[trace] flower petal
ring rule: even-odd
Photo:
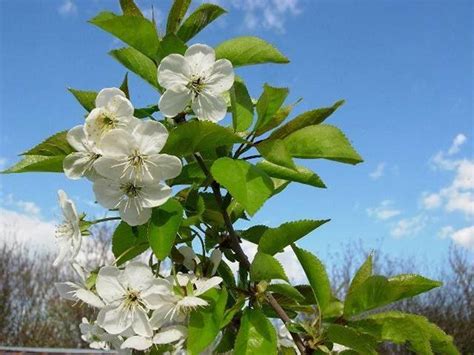
[[[220,94],[224,92],[229,90],[232,86],[234,82],[234,71],[232,65],[230,61],[226,59],[220,59],[213,64],[212,70],[210,76],[206,80],[206,88],[216,94]]]
[[[102,178],[100,178],[94,181],[93,189],[96,199],[103,207],[111,209],[117,208],[122,198],[123,193],[120,189],[120,184],[119,182]]]
[[[166,323],[171,321],[172,311],[175,306],[175,302],[176,300],[174,296],[167,298],[163,298],[161,304],[154,310],[152,315],[150,321],[151,326],[155,329],[161,328]]]
[[[80,288],[76,290],[76,298],[92,306],[97,308],[101,308],[105,306],[105,305],[97,295],[96,295],[92,292],[83,288]]]
[[[192,74],[191,69],[187,61],[182,55],[178,54],[170,54],[162,60],[158,68],[158,81],[160,85],[166,89],[177,85],[186,86],[189,82]]]
[[[116,118],[133,118],[134,108],[130,101],[126,98],[121,96],[113,96],[107,104],[106,107],[111,113],[113,113]]]
[[[153,343],[150,338],[143,337],[139,336],[132,336],[124,341],[121,345],[120,349],[125,349],[129,348],[141,351],[143,351],[149,348],[153,345]]]
[[[100,144],[100,148],[103,155],[107,157],[119,159],[121,158],[128,157],[134,150],[138,148],[138,144],[132,135],[128,132],[123,129],[112,129],[103,135]]]
[[[157,183],[153,184],[148,184],[142,187],[141,194],[142,199],[141,203],[143,207],[150,208],[159,206],[165,203],[171,196],[172,191],[170,187],[163,183]]]
[[[146,290],[152,286],[155,279],[151,270],[149,266],[143,263],[138,261],[134,261],[127,264],[123,272],[124,280],[125,287],[129,287],[135,291],[139,291]]]
[[[183,264],[188,270],[193,271],[200,262],[200,260],[197,256],[192,248],[188,246],[181,246],[178,250],[184,257]]]
[[[204,307],[208,305],[207,301],[201,298],[193,296],[187,296],[177,302],[178,307],[180,308],[193,309],[197,307]]]
[[[149,155],[152,154],[158,154],[164,146],[168,137],[168,131],[164,125],[158,122],[149,120],[151,121],[143,121],[138,124],[133,130],[133,134],[136,138],[137,142],[139,142],[139,149],[141,153]]]
[[[223,119],[227,112],[227,105],[225,99],[219,95],[212,94],[212,93],[204,89],[197,97],[192,103],[192,108],[198,119],[203,120],[208,120],[213,122],[217,122]]]
[[[61,297],[67,300],[73,301],[77,301],[77,297],[75,297],[75,293],[79,286],[72,282],[63,282],[61,283],[55,283],[55,286]]]
[[[95,161],[93,165],[98,174],[108,179],[113,180],[118,180],[124,175],[125,166],[119,165],[125,161],[125,159],[119,159],[106,157],[102,156]],[[126,175],[127,177],[131,177],[129,174],[133,173],[133,169],[127,169],[128,171]]]
[[[159,108],[161,113],[167,117],[173,117],[182,112],[190,102],[192,98],[192,93],[188,88],[179,86],[174,86],[167,89],[164,94],[160,97],[159,104]]]
[[[194,294],[197,296],[202,294],[209,290],[210,289],[215,287],[222,283],[223,279],[220,277],[215,276],[209,279],[196,279],[194,283],[196,287],[196,290]]]
[[[59,252],[58,256],[56,258],[53,262],[53,266],[56,267],[61,263],[67,258],[72,256],[72,246],[70,240],[70,238],[66,238],[62,237],[64,238],[56,238],[56,242],[58,246]]]
[[[109,303],[115,302],[121,299],[126,293],[125,289],[119,280],[123,272],[116,267],[112,266],[105,266],[99,270],[96,282],[96,288],[97,292],[102,299]]]
[[[89,150],[88,141],[84,130],[84,126],[82,125],[78,125],[69,130],[67,134],[66,138],[69,144],[77,151],[87,151]]]
[[[145,311],[140,307],[136,307],[133,316],[132,329],[139,335],[150,337],[154,334],[150,325],[150,322]]]
[[[132,313],[125,308],[121,307],[121,305],[116,306],[114,305],[107,305],[106,307],[102,308],[99,312],[97,320],[97,324],[104,328],[108,333],[113,334],[119,334],[131,326],[132,322]]]
[[[167,344],[178,341],[185,338],[187,335],[187,331],[186,327],[177,325],[176,326],[172,326],[164,328],[158,333],[153,337],[153,343],[158,344]]]
[[[121,96],[125,98],[126,96],[120,89],[116,88],[112,87],[114,88],[105,88],[100,91],[97,96],[95,101],[96,107],[105,107],[110,100],[115,96]]]
[[[69,179],[76,180],[82,178],[90,170],[92,166],[92,162],[91,157],[88,153],[80,152],[75,152],[66,156],[63,161],[63,169],[65,174]]]
[[[151,175],[155,180],[165,180],[177,177],[181,173],[182,169],[182,165],[181,161],[178,157],[170,155],[164,154],[157,154],[149,157],[148,160],[151,161],[147,165]]]
[[[212,67],[215,61],[215,52],[213,48],[209,46],[202,44],[194,44],[187,49],[184,56],[191,67],[192,73],[201,76],[206,76],[211,73]]]
[[[211,252],[210,261],[212,266],[211,275],[211,276],[215,274],[220,263],[222,259],[222,253],[220,249],[214,249],[212,253]]]
[[[77,223],[79,219],[75,206],[75,205],[72,200],[69,199],[66,193],[62,190],[58,190],[58,195],[59,203],[63,213],[65,220],[70,222]]]
[[[152,213],[151,208],[145,208],[148,206],[139,206],[138,203],[137,198],[132,198],[127,201],[127,203],[124,203],[119,206],[120,210],[120,215],[123,220],[124,221],[131,226],[136,226],[144,224],[150,219]]]

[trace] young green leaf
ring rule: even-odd
[[[191,0],[174,0],[172,6],[168,15],[166,30],[166,34],[176,33],[190,5]]]
[[[131,16],[144,17],[139,8],[134,2],[133,0],[120,0],[120,4],[122,11],[124,15]]]
[[[254,106],[251,98],[245,85],[242,81],[235,80],[233,86],[230,91],[231,108],[232,110],[233,127],[235,131],[240,132],[247,130],[252,124],[253,120],[254,110]]]
[[[228,296],[226,289],[224,288],[218,292],[216,289],[212,289],[204,294],[202,297],[210,304],[203,308],[199,308],[192,312],[189,319],[187,346],[188,354],[201,354],[216,338],[221,328]]]
[[[68,91],[70,91],[81,105],[83,107],[88,111],[92,111],[95,107],[95,100],[97,96],[98,93],[93,91],[85,91],[68,88]]]
[[[166,144],[163,149],[163,153],[179,156],[189,155],[196,152],[202,152],[216,148],[221,146],[230,145],[243,142],[243,139],[230,130],[224,127],[208,121],[192,121],[179,125],[178,127],[171,131]]]
[[[300,220],[302,221],[297,221],[285,223],[276,228],[269,228],[265,230],[259,241],[259,245],[258,250],[268,254],[273,255],[281,251],[286,247],[295,242],[330,220]]]
[[[142,108],[136,108],[134,111],[134,116],[137,118],[146,118],[159,111],[159,109],[157,105],[152,105]]]
[[[257,131],[264,132],[266,126],[271,124],[273,118],[284,102],[290,91],[286,88],[279,88],[270,86],[266,84],[264,86],[264,90],[257,103],[256,106],[258,117],[254,130]]]
[[[348,292],[349,293],[353,292],[357,287],[365,281],[368,277],[372,276],[373,262],[372,254],[370,254],[366,260],[361,266],[356,273],[350,285]]]
[[[267,287],[267,291],[268,291],[282,295],[290,299],[293,299],[297,301],[302,301],[303,303],[305,299],[304,297],[297,289],[292,286],[288,284],[283,283],[279,283],[277,284],[272,284]]]
[[[289,153],[284,142],[281,140],[265,140],[260,143],[256,145],[257,150],[259,151],[263,158],[277,165],[282,166],[288,169],[296,170],[296,167],[291,155]]]
[[[377,343],[375,338],[367,334],[362,333],[354,329],[349,327],[336,324],[331,324],[328,328],[326,333],[328,340],[334,343],[340,344],[344,346],[348,347],[357,351],[361,354],[367,355],[372,354],[377,355],[376,347]]]
[[[272,118],[265,123],[265,124],[260,126],[255,132],[257,136],[259,136],[268,131],[269,131],[278,126],[286,119],[291,112],[294,106],[294,103],[293,105],[289,105],[281,107],[276,111]]]
[[[344,104],[344,100],[340,100],[335,103],[330,107],[321,108],[305,112],[299,115],[295,118],[277,129],[270,134],[270,139],[281,139],[296,131],[308,126],[316,125],[321,123],[328,117],[337,110],[340,106]]]
[[[293,244],[292,247],[307,277],[322,313],[324,316],[326,307],[330,304],[331,298],[331,288],[329,278],[324,266],[318,258],[309,252],[298,247]]]
[[[135,227],[131,227],[123,221],[117,227],[112,237],[112,251],[117,261],[117,265],[121,265],[127,261],[132,259],[141,254],[149,248],[149,245],[147,237],[147,226],[145,225]]]
[[[13,166],[0,172],[3,174],[15,173],[34,172],[63,172],[63,161],[65,156],[52,156],[30,155],[26,155],[22,160]]]
[[[128,72],[127,72],[119,88],[124,93],[128,100],[129,98],[130,100],[130,96],[128,84]]]
[[[214,179],[228,190],[232,195],[246,210],[250,215],[254,215],[264,203],[273,193],[273,182],[267,174],[253,165],[243,160],[235,160],[224,157],[215,161],[211,168],[211,172]]]
[[[240,328],[235,343],[235,355],[252,355],[256,354],[275,355],[277,354],[277,337],[275,329],[272,324],[263,313],[260,309],[246,309],[241,319]]]
[[[216,54],[216,58],[219,59],[225,58],[231,61],[234,67],[257,64],[268,63],[289,63],[289,60],[277,49],[272,45],[258,37],[244,36],[231,39],[221,43],[215,48]]]
[[[127,48],[123,48],[110,51],[109,54],[128,69],[136,74],[146,81],[159,91],[161,90],[157,80],[157,68],[154,62],[146,56],[140,52],[133,48],[129,47]]]
[[[264,225],[255,225],[257,226],[253,226],[246,230],[240,232],[240,237],[255,244],[258,244],[261,238],[265,231],[269,229],[270,228]]]
[[[319,158],[332,160],[352,164],[357,164],[363,161],[359,154],[355,150],[342,132],[336,127],[328,125],[313,125],[301,129],[292,133],[283,139],[289,152],[293,157],[311,159]]]
[[[174,245],[175,239],[183,218],[183,209],[180,203],[174,199],[170,199],[163,205],[153,209],[152,216],[148,224],[148,228],[147,232],[149,243],[155,255],[159,260],[163,260],[170,255],[171,250]]]
[[[46,139],[42,142],[33,148],[21,154],[24,155],[28,155],[51,156],[65,156],[73,152],[74,150],[69,144],[67,140],[67,131],[63,131],[57,133],[50,137]]]
[[[250,278],[252,281],[256,281],[278,279],[289,281],[282,266],[279,261],[272,256],[259,251],[255,256],[250,268]]]
[[[146,56],[153,59],[156,59],[160,43],[156,29],[152,22],[143,17],[137,16],[118,16],[109,12],[103,12],[98,15],[89,21],[91,23],[121,40]]]
[[[296,166],[296,170],[287,168],[283,166],[274,164],[265,160],[262,160],[255,165],[272,177],[296,182],[320,188],[326,188],[326,186],[319,176],[310,170],[302,166]]]
[[[163,37],[161,41],[160,47],[158,51],[158,56],[157,61],[158,63],[167,56],[171,54],[175,53],[183,55],[187,48],[186,44],[174,33],[170,33]]]
[[[182,39],[185,43],[196,35],[208,25],[220,16],[226,12],[224,9],[214,4],[203,3],[199,6],[184,22],[179,29],[177,33],[178,37]]]

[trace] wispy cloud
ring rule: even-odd
[[[451,146],[448,151],[448,155],[452,155],[458,153],[460,149],[461,146],[466,142],[467,138],[464,134],[461,133],[456,136]]]
[[[371,217],[373,217],[379,220],[387,220],[401,214],[401,211],[395,208],[394,205],[393,201],[389,200],[383,200],[378,206],[373,208],[369,208],[366,210],[367,214]]]
[[[13,194],[9,194],[5,197],[0,198],[0,205],[8,208],[12,208],[18,210],[23,213],[24,213],[38,217],[40,215],[41,211],[40,207],[35,204],[34,202],[21,200],[22,199],[16,199]]]
[[[374,180],[377,180],[383,176],[385,171],[386,163],[384,162],[380,163],[379,163],[374,170],[370,173],[369,172],[369,177]]]
[[[64,0],[60,6],[58,8],[58,13],[62,16],[68,16],[77,14],[78,10],[77,6],[73,0]]]
[[[428,219],[425,215],[420,214],[414,217],[402,219],[395,223],[391,230],[391,235],[396,238],[401,238],[409,236],[415,236],[421,232],[427,225]]]

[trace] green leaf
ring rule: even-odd
[[[176,33],[189,7],[191,0],[174,0],[173,4],[171,8],[168,16],[166,30],[166,34]]]
[[[265,160],[264,160],[257,163],[256,166],[267,173],[270,176],[276,178],[292,181],[320,188],[326,188],[326,186],[319,176],[310,170],[302,166],[296,166],[296,170],[287,168],[280,165],[274,164]]]
[[[283,251],[283,249],[300,239],[315,229],[329,221],[330,220],[300,220],[302,221],[297,221],[285,223],[276,228],[269,228],[265,230],[259,241],[258,250],[268,254],[273,255],[279,252]]]
[[[133,0],[120,0],[120,4],[122,11],[124,15],[131,16],[144,17],[139,8],[134,2]]]
[[[140,52],[133,48],[129,47],[110,51],[109,54],[128,69],[136,74],[146,81],[158,90],[162,90],[161,89],[157,81],[157,68],[154,62],[146,56]]]
[[[273,193],[273,183],[266,173],[248,162],[241,160],[235,160],[224,157],[215,161],[211,168],[211,172],[214,179],[228,190],[232,195],[246,210],[250,215],[254,215],[264,203]]]
[[[304,302],[305,298],[297,289],[292,286],[288,284],[283,283],[280,283],[276,284],[272,284],[267,287],[267,291],[268,291],[282,295],[290,299],[291,299]]]
[[[240,234],[241,238],[242,238],[251,242],[255,244],[258,244],[261,238],[265,231],[269,229],[270,228],[264,225],[255,225],[257,226],[253,226],[246,230],[245,231],[241,231]]]
[[[170,255],[171,250],[174,245],[175,239],[183,218],[183,209],[180,203],[174,199],[169,199],[164,205],[153,209],[152,216],[148,224],[148,240],[153,252],[159,260],[163,260]]]
[[[243,36],[224,41],[215,48],[216,54],[216,58],[219,59],[225,58],[231,61],[234,67],[249,65],[268,63],[289,63],[288,58],[284,56],[281,52],[272,45],[265,41],[257,37]]]
[[[192,162],[184,166],[180,174],[180,175],[173,179],[169,181],[169,186],[180,185],[190,185],[195,184],[200,185],[206,180],[206,176],[200,166],[196,162]],[[205,161],[205,165],[209,165],[209,161]]]
[[[331,342],[339,344],[348,347],[357,351],[361,354],[378,354],[376,350],[376,346],[377,344],[376,339],[369,335],[360,332],[352,328],[345,326],[333,324],[328,327],[327,332],[327,337]]]
[[[282,166],[288,169],[296,170],[296,166],[283,141],[281,140],[265,140],[260,143],[256,145],[257,150],[259,151],[263,158],[267,159],[266,160],[279,166]]]
[[[208,25],[220,16],[226,12],[224,9],[214,4],[209,4],[205,3],[200,5],[184,22],[178,30],[177,34],[184,42],[188,41],[196,35]]]
[[[154,113],[159,111],[159,109],[157,105],[152,105],[142,108],[136,108],[134,111],[134,116],[137,118],[146,118],[150,116]]]
[[[129,98],[130,100],[130,96],[128,84],[128,71],[125,75],[124,79],[123,79],[122,83],[119,88],[124,93],[128,100]]]
[[[330,304],[331,298],[331,288],[329,278],[324,266],[318,258],[309,252],[297,247],[293,243],[292,247],[307,277],[322,313],[324,316],[326,307]]]
[[[340,100],[335,103],[330,107],[321,108],[305,112],[299,115],[295,118],[276,130],[270,134],[270,139],[281,139],[296,131],[308,126],[316,125],[321,123],[328,117],[337,110],[340,106],[344,104],[344,100]]]
[[[158,55],[157,62],[159,62],[167,56],[171,54],[175,53],[183,55],[187,48],[186,44],[175,34],[171,33],[162,38],[160,47],[158,51]]]
[[[351,292],[347,294],[345,302],[344,316],[353,316],[366,311],[376,308],[381,307],[405,298],[414,296],[440,286],[440,282],[435,281],[416,275],[400,275],[396,277],[388,279],[385,276],[375,275],[369,277],[358,286],[354,288]]]
[[[356,273],[351,283],[349,288],[348,293],[352,292],[372,275],[373,265],[373,261],[372,254],[370,254],[366,260],[361,266]]]
[[[258,117],[257,121],[255,125],[255,131],[266,132],[265,127],[271,124],[274,116],[280,108],[288,95],[289,91],[287,88],[279,88],[270,86],[266,84],[264,86],[264,90],[257,103],[256,106]]]
[[[95,107],[95,100],[97,96],[98,93],[93,91],[85,91],[68,88],[68,91],[70,91],[81,105],[82,106],[89,112],[93,110]]]
[[[136,227],[132,227],[122,221],[117,227],[112,237],[112,251],[117,261],[118,266],[136,257],[148,249],[149,245],[147,237],[147,224]]]
[[[204,299],[210,304],[203,308],[199,308],[191,313],[189,322],[188,331],[187,347],[190,354],[199,354],[209,346],[214,341],[220,330],[223,319],[228,296],[226,289],[224,287],[220,292],[215,289],[212,289],[201,296]]]
[[[63,172],[63,161],[65,156],[50,156],[30,155],[26,155],[22,160],[13,166],[1,172],[3,174],[15,173],[34,172]]]
[[[259,251],[255,256],[250,268],[250,279],[253,281],[280,279],[287,281],[289,281],[282,266],[278,260],[272,256]]]
[[[33,148],[21,154],[24,155],[30,155],[53,156],[65,156],[73,152],[74,150],[69,144],[67,140],[67,131],[61,131],[46,139],[42,142]]]
[[[136,16],[118,16],[109,12],[103,12],[98,15],[89,21],[91,23],[121,40],[146,56],[153,59],[157,58],[157,54],[160,43],[156,29],[153,23],[144,17]]]
[[[291,112],[294,106],[295,105],[288,105],[278,109],[271,119],[267,121],[267,123],[256,130],[256,135],[259,136],[268,131],[269,131],[278,126],[286,119]]]
[[[232,88],[230,91],[230,96],[232,113],[233,125],[235,131],[240,132],[247,130],[252,124],[253,120],[254,111],[253,104],[252,100],[244,83],[236,79]]]
[[[338,161],[343,163],[356,164],[363,161],[359,154],[353,148],[350,143],[341,131],[336,127],[328,125],[313,125],[301,129],[292,133],[283,139],[289,152],[293,157],[314,159],[315,158],[320,158]]]
[[[252,355],[256,354],[275,355],[277,354],[277,337],[275,329],[272,324],[263,313],[260,309],[246,309],[243,314],[241,321],[239,332],[238,332],[235,344],[235,355]]]
[[[179,156],[189,155],[196,152],[201,152],[217,148],[221,146],[230,145],[243,142],[243,139],[230,130],[214,123],[207,121],[192,121],[180,125],[175,129],[171,131],[166,144],[163,149],[163,153]]]

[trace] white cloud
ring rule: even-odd
[[[27,214],[35,216],[39,216],[41,212],[41,209],[34,202],[28,201],[19,200],[15,198],[11,193],[4,198],[0,198],[0,205],[2,205],[6,207],[13,207],[14,209],[18,209]]]
[[[382,177],[384,174],[386,163],[382,162],[383,163],[379,163],[375,169],[375,170],[370,173],[369,176],[371,179],[376,180]]]
[[[446,226],[442,227],[438,234],[440,238],[444,239],[452,235],[455,230],[452,226]]]
[[[460,149],[460,147],[464,144],[467,139],[465,135],[463,134],[458,134],[454,139],[452,144],[448,151],[448,155],[452,155],[458,153]]]
[[[379,206],[373,208],[369,208],[366,210],[368,215],[375,218],[379,220],[387,220],[396,216],[400,214],[402,212],[401,211],[393,207],[394,203],[390,200],[383,200],[379,205]]]
[[[391,230],[391,235],[396,238],[401,238],[407,236],[415,236],[424,229],[427,224],[427,217],[423,215],[417,215],[417,216],[410,218],[401,219],[395,224]]]
[[[64,0],[58,9],[58,13],[62,16],[67,16],[77,14],[78,9],[76,4],[75,4],[73,0]]]
[[[429,194],[425,194],[422,199],[422,203],[424,208],[428,209],[432,209],[440,207],[442,202],[442,199],[440,195],[436,193],[433,193]]]
[[[452,233],[451,238],[456,243],[468,249],[474,250],[474,225],[464,228],[463,228]]]

